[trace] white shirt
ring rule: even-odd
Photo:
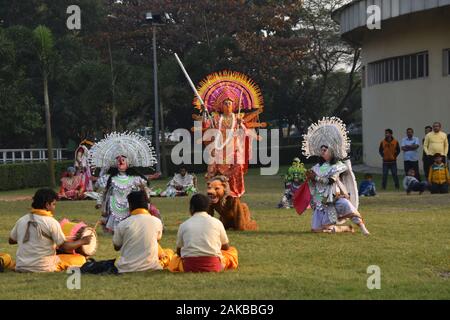
[[[159,262],[158,253],[158,240],[160,240],[162,235],[162,224],[159,219],[149,214],[135,214],[121,221],[114,232],[113,241],[114,246],[121,246],[120,256],[116,264],[119,273],[143,271],[151,269],[154,270],[160,270],[162,267]]]
[[[419,153],[417,148],[416,150],[410,151],[404,151],[404,161],[418,161],[419,159]],[[402,147],[410,145],[420,145],[419,139],[417,137],[413,137],[410,139],[407,137],[406,137],[402,139],[401,146]]]
[[[222,257],[221,250],[222,245],[226,244],[229,242],[223,223],[218,219],[211,216],[206,212],[197,212],[190,218],[180,225],[177,236],[177,248],[181,248],[181,257],[192,257],[213,256]]]
[[[185,176],[180,175],[182,174],[176,173],[173,178],[167,185],[174,186],[174,187],[178,185],[183,187],[187,187],[195,185],[194,184],[194,179],[192,175],[186,173]]]
[[[415,182],[418,183],[419,181],[413,176],[405,176],[403,182],[403,186],[405,190],[408,190],[408,188],[410,184]]]
[[[65,242],[65,236],[58,221],[52,217],[33,214],[33,218],[38,224],[42,232],[50,236],[52,240],[38,233],[36,227],[29,225],[29,241],[23,243],[24,238],[31,215],[27,214],[19,219],[16,223],[10,234],[10,239],[17,241],[18,245],[16,256],[16,271],[23,272],[54,272],[58,263],[60,261],[56,254],[56,248]]]

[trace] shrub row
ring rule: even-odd
[[[47,162],[37,162],[33,163],[24,163],[6,164],[0,165],[0,191],[49,186],[50,184]],[[59,184],[59,180],[62,175],[63,171],[65,171],[67,167],[73,164],[73,161],[62,161],[55,163],[55,172],[57,184]]]
[[[49,186],[49,180],[47,162],[40,162],[38,163],[25,163],[0,165],[0,191]],[[301,145],[279,146],[279,155],[280,165],[290,165],[293,158],[298,157],[305,163],[314,163],[314,159],[305,159],[301,153]],[[74,163],[72,160],[68,160],[55,163],[55,172],[57,185],[59,185],[59,180],[66,168]],[[353,162],[358,163],[362,161],[362,143],[353,143],[351,155]],[[178,170],[178,166],[173,164],[170,157],[170,150],[167,150],[166,157],[167,170],[169,176]],[[189,172],[200,173],[206,171],[206,165],[197,165],[191,164],[186,166]],[[141,173],[146,174],[154,173],[154,170],[149,168],[137,168]],[[252,165],[249,167],[258,167],[261,165]],[[98,176],[99,169],[95,172]],[[193,161],[193,155],[191,157]]]

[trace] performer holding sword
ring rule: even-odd
[[[258,138],[254,128],[264,128],[268,124],[259,122],[258,115],[263,111],[263,99],[259,87],[247,76],[238,72],[224,71],[211,74],[201,81],[199,87],[195,87],[177,54],[174,55],[195,94],[193,103],[195,107],[201,114],[194,114],[193,119],[202,122],[202,131],[206,132],[210,128],[216,129],[215,134],[203,134],[203,142],[207,144],[214,143],[211,154],[212,158],[208,166],[207,180],[217,175],[224,175],[229,179],[230,193],[232,197],[240,197],[245,193],[244,175],[247,171],[249,161],[252,157],[251,150],[251,142],[253,138]]]

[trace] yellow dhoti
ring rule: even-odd
[[[59,254],[57,255],[60,261],[57,265],[56,270],[54,271],[58,272],[67,270],[70,267],[81,267],[85,262],[86,264],[86,259],[84,256],[77,254]]]
[[[159,261],[163,269],[167,269],[171,261],[175,254],[173,250],[171,249],[163,249],[158,243],[158,255]]]
[[[238,252],[235,247],[231,247],[227,250],[221,250],[222,255],[221,260],[222,265],[224,271],[227,270],[237,269],[238,265]],[[184,272],[182,258],[175,253],[168,266],[168,270],[172,272]]]
[[[56,267],[55,271],[58,272],[66,270],[72,266],[80,267],[86,262],[86,258],[84,256],[76,254],[58,254],[59,261]],[[4,253],[0,253],[0,260],[1,260],[0,264],[3,263],[3,268],[11,270],[15,270],[15,262],[9,254]]]
[[[228,250],[221,250],[222,256],[221,262],[224,267],[224,271],[225,270],[237,269],[238,265],[238,252],[236,248],[231,246]]]
[[[0,265],[2,265],[4,269],[15,270],[15,262],[9,254],[5,253],[0,253]]]

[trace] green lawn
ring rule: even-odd
[[[81,290],[70,290],[66,288],[67,273],[45,274],[21,274],[10,272],[0,273],[0,299],[450,299],[450,195],[407,195],[402,192],[384,192],[373,198],[362,198],[360,210],[372,235],[366,238],[359,233],[331,235],[310,233],[311,210],[299,217],[294,210],[274,209],[282,193],[282,179],[277,176],[258,176],[255,170],[246,177],[247,192],[244,197],[260,227],[258,232],[228,232],[231,243],[238,248],[240,265],[238,270],[217,274],[172,274],[166,271],[158,272],[147,272],[117,276],[82,275]],[[174,248],[178,225],[188,217],[188,198],[168,199],[154,198],[153,202],[160,208],[166,227],[161,246]],[[16,201],[0,201],[0,251],[15,254],[16,247],[7,244],[8,234],[17,219],[28,211],[30,200]],[[96,222],[99,215],[92,201],[77,202],[60,202],[57,206],[57,218],[81,219],[92,224]],[[113,250],[110,237],[99,232],[99,244],[97,260],[114,258],[118,255]],[[381,269],[381,290],[369,290],[366,285],[369,275],[366,271],[369,265],[378,265]],[[0,196],[31,196],[34,190],[3,192]],[[200,185],[204,181],[199,177]],[[162,181],[155,184],[162,186]]]

